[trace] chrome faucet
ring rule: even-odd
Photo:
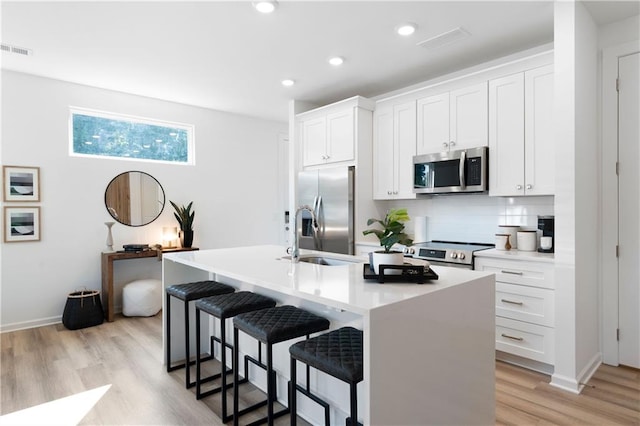
[[[287,249],[287,253],[290,254],[292,262],[299,262],[300,257],[299,248],[299,237],[297,228],[298,218],[299,213],[304,210],[310,212],[312,220],[312,224],[314,236],[314,241],[318,230],[317,218],[313,210],[309,205],[303,205],[298,207],[295,213],[293,222],[294,226],[294,234],[293,245]]]

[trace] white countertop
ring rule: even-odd
[[[327,257],[358,261],[359,263],[336,266],[318,265],[304,262],[294,263],[282,257],[287,256],[286,247],[273,245],[204,250],[164,254],[164,259],[176,262],[268,289],[356,313],[363,314],[380,307],[389,305],[465,283],[474,279],[492,274],[462,269],[437,266],[431,267],[439,276],[439,280],[427,281],[423,284],[407,283],[387,283],[381,284],[374,280],[364,280],[363,275],[363,264],[369,262],[367,258],[306,250],[301,250],[301,255],[314,254]]]
[[[548,263],[554,263],[554,253],[542,253],[535,251],[530,251],[508,250],[487,249],[474,252],[474,257],[483,257],[515,260],[532,261]]]

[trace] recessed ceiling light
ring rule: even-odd
[[[290,79],[284,79],[286,80],[282,80],[281,83],[283,86],[288,87],[293,86],[295,84],[294,80]]]
[[[335,57],[331,57],[328,61],[331,65],[336,66],[342,65],[344,61],[345,60],[341,57],[337,56]]]
[[[271,13],[276,9],[277,5],[277,1],[256,1],[258,2],[253,2],[253,5],[256,10],[262,13],[266,14]]]
[[[397,34],[398,34],[402,36],[407,36],[411,35],[416,31],[417,27],[417,25],[413,23],[404,23],[397,26],[396,29]]]

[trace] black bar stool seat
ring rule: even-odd
[[[273,403],[277,399],[276,374],[273,368],[272,346],[277,343],[329,329],[330,324],[329,320],[302,309],[293,306],[285,305],[241,314],[233,318],[234,328],[233,367],[234,381],[234,425],[238,425],[238,417],[254,409],[264,405],[264,402],[256,404],[241,411],[239,409],[238,390],[237,385],[238,381],[238,350],[237,343],[240,330],[266,345],[267,357],[267,365],[259,365],[267,370],[267,417],[252,423],[259,424],[266,422],[271,426],[274,419],[289,412],[288,407],[275,414],[273,410]]]
[[[363,332],[352,327],[344,327],[297,343],[290,347],[289,351],[291,356],[291,398],[290,402],[291,416],[291,425],[296,425],[296,391],[299,391],[324,407],[325,411],[325,424],[329,425],[329,407],[327,403],[310,392],[309,376],[307,372],[307,389],[297,384],[296,360],[304,363],[309,367],[313,367],[350,385],[350,416],[346,424],[357,424],[357,384],[363,380]]]
[[[198,354],[196,363],[196,398],[200,399],[215,393],[222,391],[222,423],[226,423],[232,418],[227,413],[227,398],[226,389],[233,385],[227,384],[226,375],[233,370],[226,369],[226,348],[234,348],[226,342],[226,320],[239,314],[276,306],[276,301],[265,296],[246,291],[232,293],[202,298],[196,302],[196,332],[197,340],[196,344],[197,354],[201,353],[200,346],[200,312],[204,312],[219,319],[221,328],[219,341],[221,346],[221,372],[205,378],[201,377],[201,362],[208,358],[201,359]],[[205,392],[201,391],[202,384],[221,377],[221,385]],[[245,357],[245,372],[248,368],[248,363]],[[213,345],[210,352],[213,356]]]
[[[205,297],[229,293],[233,293],[235,288],[215,281],[208,280],[202,281],[172,285],[165,289],[166,297],[165,307],[166,313],[166,357],[167,373],[186,366],[186,379],[185,377],[186,389],[194,386],[196,382],[191,382],[189,365],[194,364],[190,360],[189,316],[189,311],[188,306],[189,302]],[[171,359],[171,308],[170,297],[174,297],[184,302],[185,342],[185,362],[181,364],[173,366]]]

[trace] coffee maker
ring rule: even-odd
[[[554,253],[554,216],[538,216],[538,228],[541,232],[541,240],[539,245],[538,252],[545,253]]]

